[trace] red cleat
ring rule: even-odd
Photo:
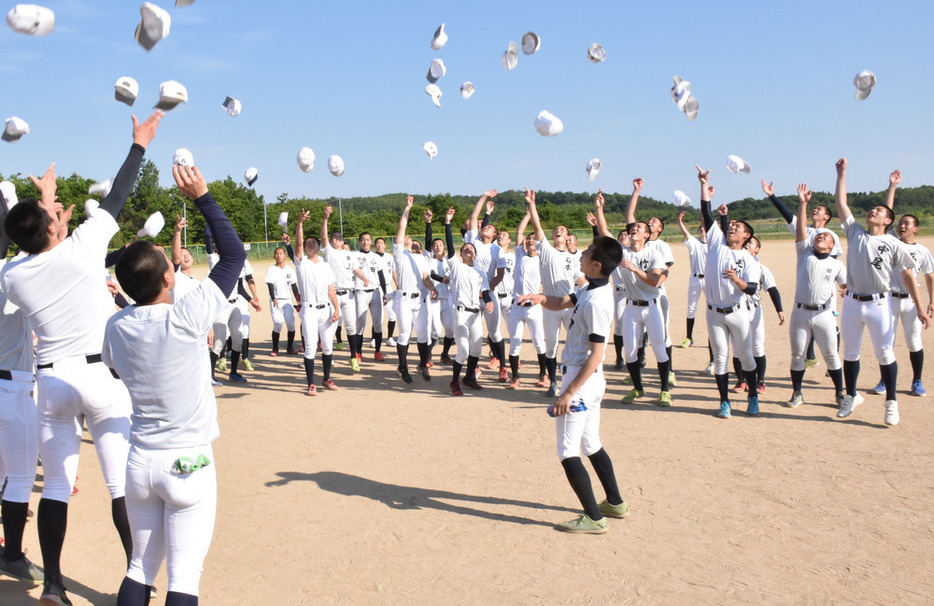
[[[451,392],[452,396],[462,396],[464,395],[461,389],[460,382],[456,381],[452,381],[449,385]]]
[[[312,384],[313,385],[309,385],[307,390],[306,395],[311,396],[315,396],[317,395],[317,391],[316,386]]]
[[[488,369],[494,369],[499,367],[500,365],[499,359],[494,357],[490,361],[487,366]]]
[[[549,383],[544,374],[540,374],[537,382],[537,386],[542,387],[548,387]]]
[[[506,368],[502,367],[501,366],[499,373],[499,381],[505,383],[509,381],[508,374]]]
[[[339,390],[339,387],[330,379],[323,381],[323,387],[324,387],[331,391],[335,391]]]
[[[269,353],[270,356],[276,357],[280,354],[277,353],[279,352],[274,350]]]
[[[518,377],[516,377],[509,383],[508,383],[507,387],[508,389],[517,390],[519,387],[520,381]]]
[[[450,356],[446,355],[442,355],[440,358],[440,363],[446,365],[451,365],[455,362],[454,361]]]
[[[463,385],[470,388],[476,390],[480,390],[484,388],[477,383],[475,379],[465,378],[463,381]]]
[[[766,390],[766,386],[764,382],[761,382],[757,384],[757,390],[756,388],[757,393],[762,393]]]
[[[375,352],[374,355],[374,360],[380,362],[386,360],[381,352]]]

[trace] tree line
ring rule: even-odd
[[[406,193],[395,193],[378,196],[322,199],[290,196],[283,193],[265,207],[269,240],[279,240],[281,233],[277,220],[281,211],[289,212],[289,233],[294,232],[294,222],[302,208],[312,211],[305,233],[317,234],[318,230],[309,226],[320,225],[326,205],[334,206],[335,211],[330,220],[330,230],[340,229],[339,206],[342,210],[343,230],[349,243],[365,230],[376,236],[394,235]],[[132,193],[119,219],[120,230],[110,245],[114,247],[130,242],[150,214],[160,210],[166,219],[166,227],[155,239],[156,244],[167,245],[171,243],[176,216],[188,212],[188,242],[203,242],[204,219],[176,186],[166,188],[159,186],[159,172],[152,160],[144,160]],[[243,241],[265,241],[267,236],[264,225],[264,198],[249,187],[229,177],[209,183],[211,193],[228,216]],[[593,208],[593,194],[581,192],[555,192],[537,191],[536,199],[543,226],[563,224],[572,230],[588,230],[587,215]],[[425,210],[430,209],[439,225],[446,210],[453,206],[457,211],[455,221],[458,225],[469,216],[481,192],[474,195],[431,194],[415,195],[410,231],[420,228]],[[898,215],[909,213],[918,216],[923,226],[930,225],[934,204],[934,186],[897,189],[895,207]],[[76,204],[71,225],[76,226],[86,218],[84,204],[93,180],[73,174],[57,179],[59,200],[66,206]],[[493,221],[498,228],[514,230],[525,213],[524,191],[511,190],[498,193]],[[770,201],[765,196],[729,202],[731,217],[752,222],[782,221]],[[676,222],[680,207],[642,195],[639,202],[639,216],[658,216],[677,233]],[[604,193],[606,217],[610,225],[622,225],[630,193]],[[884,201],[884,191],[874,192],[849,192],[848,203],[857,216]],[[15,185],[19,198],[37,197],[38,192],[29,178],[16,173],[5,178]],[[810,205],[822,204],[834,209],[833,193],[815,192]],[[797,196],[792,192],[781,197],[792,212],[796,210]],[[699,220],[698,208],[688,209],[688,223],[697,224]]]

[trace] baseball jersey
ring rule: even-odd
[[[750,305],[754,306],[760,304],[762,293],[773,287],[777,287],[777,284],[771,272],[767,267],[759,262],[757,258],[753,257],[753,258],[759,265],[760,274],[759,285],[754,294],[750,295],[746,295],[747,301]]]
[[[366,277],[369,284],[365,287],[363,281],[354,274],[354,281],[355,289],[360,290],[371,290],[379,288],[378,271],[379,271],[376,252],[369,252],[357,251],[353,254],[354,270],[360,269]],[[391,281],[391,276],[386,276],[387,281]]]
[[[495,292],[501,295],[508,295],[512,293],[514,289],[514,275],[516,260],[516,255],[515,251],[506,251],[497,246],[494,249],[494,258],[495,266],[491,266],[491,273],[489,277],[491,281],[497,274],[500,269],[504,270],[503,278],[497,285]]]
[[[373,252],[376,258],[377,268],[375,283],[379,285],[378,273],[382,270],[386,286],[386,295],[396,290],[396,286],[393,282],[393,271],[396,271],[398,281],[398,271],[394,256],[384,253]]]
[[[104,333],[102,355],[103,362],[121,377],[130,394],[132,403],[130,443],[134,445],[153,450],[194,447],[209,444],[219,436],[216,402],[210,378],[210,360],[204,345],[206,335],[222,307],[227,305],[227,298],[213,280],[205,280],[176,303],[128,307],[109,318]],[[139,355],[141,344],[147,352],[159,352],[159,355]]]
[[[605,343],[609,334],[614,310],[614,301],[608,278],[597,280],[589,280],[587,286],[578,289],[564,348],[562,355],[562,363],[571,366],[582,366],[590,353],[591,343],[598,342]]]
[[[248,277],[253,276],[254,272],[252,266],[248,260],[244,260],[244,265],[239,278],[239,283],[243,290],[244,291],[252,294],[249,285]],[[231,299],[239,297],[243,298],[243,296],[238,294],[239,293],[239,289],[232,292]]]
[[[487,274],[488,279],[491,266],[494,242],[484,243],[479,237],[478,230],[468,230],[464,236],[464,242],[473,244],[476,251],[476,255],[474,261],[474,267]]]
[[[707,245],[694,236],[689,236],[685,238],[684,243],[688,250],[690,269],[692,276],[700,276],[704,275],[705,269],[707,250]]]
[[[825,228],[816,228],[811,226],[807,226],[807,243],[812,247],[814,237],[819,233],[828,233],[833,237],[834,245],[830,253],[831,256],[836,257],[842,256],[843,252],[837,235],[833,230]],[[786,224],[788,228],[793,234],[797,234],[797,218],[795,215],[791,221]]]
[[[449,287],[451,304],[455,307],[460,306],[470,309],[476,309],[484,305],[481,298],[481,293],[489,289],[487,275],[474,266],[464,264],[457,256],[450,258],[450,279]]]
[[[750,253],[744,249],[733,250],[728,247],[723,233],[716,221],[707,232],[707,256],[704,274],[705,278],[704,293],[708,304],[714,307],[727,307],[735,305],[743,300],[745,293],[741,290],[730,280],[723,276],[724,272],[731,268],[735,270],[737,277],[746,282],[758,284],[760,279],[760,267]]]
[[[871,235],[851,215],[843,223],[848,244],[846,255],[848,292],[858,295],[867,295],[888,292],[891,288],[894,274],[914,267],[914,263],[904,244],[891,234]]]
[[[914,262],[913,275],[914,273],[916,286],[918,274],[925,275],[934,273],[934,260],[929,250],[925,247],[917,243],[909,244],[903,242],[902,244]],[[893,291],[901,293],[907,293],[908,289],[900,272],[894,272],[892,278],[891,287]]]
[[[846,268],[840,260],[829,255],[822,259],[815,254],[810,243],[806,241],[796,242],[796,252],[797,256],[795,302],[807,305],[823,305],[828,303],[834,295],[835,284],[846,284],[847,280]]]
[[[306,255],[300,258],[296,257],[295,264],[297,274],[299,290],[302,297],[302,303],[313,306],[326,305],[330,304],[329,289],[335,282],[335,277],[328,263],[320,259],[316,262],[311,261]]]
[[[175,302],[179,300],[192,290],[198,286],[199,282],[197,279],[192,276],[186,274],[180,269],[175,270],[175,287],[172,289],[171,294],[173,302]]]
[[[285,265],[281,268],[274,264],[267,269],[264,282],[273,286],[274,299],[278,301],[290,301],[292,296],[291,289],[291,285],[298,283],[293,268]]]
[[[634,272],[620,266],[620,279],[628,298],[634,300],[645,301],[657,298],[660,293],[660,288],[651,286],[638,277]],[[657,269],[666,269],[667,267],[662,250],[658,247],[648,247],[647,243],[638,253],[630,248],[623,248],[623,260],[629,260],[642,270],[647,272]]]
[[[415,254],[405,248],[403,244],[393,243],[393,257],[395,261],[399,290],[407,294],[428,292],[422,280],[422,276],[428,269],[423,255]]]
[[[667,267],[674,265],[673,253],[669,244],[659,238],[660,239],[650,240],[646,242],[646,248],[658,248]],[[663,282],[659,287],[659,294],[664,296],[666,293],[665,283]]]
[[[566,250],[562,251],[555,248],[544,238],[536,243],[541,269],[543,293],[548,296],[565,296],[573,292],[575,276],[579,273],[579,265],[572,254]]]
[[[1,287],[0,289],[0,370],[17,370],[31,373],[34,369],[34,353],[32,345],[32,331],[24,313],[18,307],[8,300]],[[5,259],[0,259],[0,267],[5,263]]]
[[[528,255],[523,247],[517,247],[515,250],[516,261],[515,266],[513,296],[517,297],[524,294],[536,294],[540,293],[541,287],[541,276],[539,258],[535,256]]]
[[[38,364],[53,363],[66,357],[99,353],[106,323],[114,311],[114,299],[108,290],[102,271],[109,241],[118,230],[117,222],[109,212],[95,212],[66,239],[50,250],[10,261],[3,269],[0,279],[8,299],[22,309],[39,339],[36,351]]]
[[[435,259],[433,255],[425,255],[428,262],[429,272],[433,272],[442,277],[449,277],[450,273],[450,260],[445,256],[441,259]],[[442,282],[433,281],[438,295],[438,300],[448,299],[450,294],[449,285]]]
[[[335,290],[353,290],[355,277],[353,273],[354,265],[354,253],[343,249],[338,250],[329,245],[321,248],[320,252],[322,257],[330,266],[336,278]],[[267,273],[267,282],[269,281]]]

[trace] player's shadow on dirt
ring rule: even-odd
[[[580,513],[572,509],[532,502],[486,496],[478,496],[439,490],[389,484],[339,472],[324,471],[315,473],[293,472],[278,472],[279,480],[266,482],[266,487],[282,486],[292,482],[315,482],[323,490],[346,496],[360,496],[379,501],[394,509],[434,509],[464,515],[469,515],[490,520],[526,525],[536,525],[552,527],[551,523],[519,516],[497,513],[463,505],[453,504],[445,501],[452,501],[499,506],[523,507],[538,511],[545,510],[572,513]]]
[[[37,586],[30,583],[7,577],[0,577],[0,596],[2,596],[2,605],[16,606],[35,603],[36,598],[30,596],[28,592]],[[112,604],[116,602],[116,594],[101,593],[66,576],[65,580],[66,590],[71,598],[78,596],[91,604]]]

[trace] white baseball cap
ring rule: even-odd
[[[529,55],[533,54],[539,50],[541,43],[540,37],[534,32],[530,31],[522,36],[521,43],[523,54]]]
[[[536,130],[543,136],[554,136],[560,134],[563,130],[564,126],[561,120],[549,112],[544,110],[537,115],[534,123]]]
[[[424,143],[423,148],[428,155],[430,160],[431,159],[436,156],[438,152],[438,147],[434,142],[431,141]]]
[[[160,99],[155,108],[163,110],[171,110],[179,104],[188,101],[188,95],[186,87],[177,81],[171,80],[160,83]]]
[[[5,181],[0,182],[0,194],[5,202],[7,210],[11,209],[18,203],[18,199],[15,186],[12,182],[3,180]]]
[[[446,66],[441,58],[434,58],[431,63],[426,77],[429,82],[433,84],[446,74]]]
[[[54,12],[48,8],[32,4],[17,4],[8,13],[6,19],[9,26],[15,31],[29,35],[38,36],[43,36],[49,34],[54,26]]]
[[[87,199],[84,205],[85,212],[86,216],[90,216],[93,212],[99,208],[99,202],[95,199]]]
[[[328,169],[332,175],[338,177],[342,175],[345,169],[344,163],[342,159],[339,155],[333,154],[328,157],[327,163]]]
[[[691,82],[684,80],[676,74],[673,78],[674,84],[670,90],[671,96],[680,111],[684,111],[686,104],[691,97]]]
[[[94,195],[98,194],[105,198],[108,195],[112,188],[114,178],[112,177],[101,182],[95,183],[89,186],[88,195]]]
[[[28,124],[23,120],[18,117],[14,116],[6,120],[5,129],[0,137],[3,141],[12,142],[19,140],[24,134],[30,133]]]
[[[597,158],[592,158],[587,164],[586,169],[588,176],[588,180],[593,181],[596,177],[602,167],[602,163],[601,160]]]
[[[284,211],[280,213],[278,220],[278,225],[282,228],[283,232],[286,232],[288,228],[288,211]]]
[[[248,185],[251,186],[255,183],[258,178],[258,171],[255,167],[251,167],[246,170],[244,174],[244,178]]]
[[[606,61],[606,54],[604,48],[599,43],[594,43],[589,47],[588,52],[588,58],[594,63],[600,63]]]
[[[178,148],[175,152],[173,164],[179,166],[183,166],[194,167],[195,165],[192,152],[186,148]]]
[[[441,89],[435,84],[430,84],[425,88],[425,92],[432,98],[432,101],[436,107],[441,107],[441,103],[440,101],[442,94]]]
[[[503,54],[502,59],[503,66],[507,71],[511,71],[517,66],[518,56],[518,45],[514,42],[510,42],[507,51]]]
[[[168,12],[152,3],[146,2],[140,7],[141,20],[136,29],[135,36],[137,42],[147,50],[151,50],[157,42],[168,36],[171,22],[171,18]]]
[[[175,2],[175,6],[177,7],[182,6],[188,6],[194,3],[195,0],[176,0]]]
[[[677,190],[673,193],[672,200],[672,204],[676,206],[687,207],[691,206],[691,199],[683,191]]]
[[[116,100],[131,106],[133,105],[137,97],[139,90],[138,82],[134,78],[127,76],[123,76],[118,79],[114,86],[115,91],[114,95]]]
[[[165,220],[161,212],[157,211],[148,217],[143,226],[137,233],[137,237],[147,237],[152,238],[159,234],[165,225]]]
[[[747,174],[750,173],[751,169],[750,165],[741,158],[735,155],[729,155],[726,161],[726,166],[731,173],[735,174],[742,172]]]
[[[434,50],[441,50],[447,42],[448,37],[444,30],[445,25],[443,22],[436,30],[433,37],[431,44],[431,48]]]
[[[227,114],[232,117],[236,117],[240,114],[242,106],[240,101],[234,98],[227,96],[222,106],[225,108]]]
[[[691,96],[686,102],[683,110],[685,114],[688,121],[694,121],[697,116],[699,108],[699,103],[695,97]]]
[[[461,85],[460,90],[461,97],[466,100],[470,98],[474,94],[475,90],[474,86],[471,81],[466,81]]]
[[[867,70],[863,70],[856,75],[854,79],[854,84],[857,89],[855,98],[859,100],[867,99],[876,83],[876,78],[874,72]]]
[[[301,170],[307,173],[312,171],[314,167],[315,155],[312,149],[308,147],[302,147],[299,151],[297,157],[297,161]]]

